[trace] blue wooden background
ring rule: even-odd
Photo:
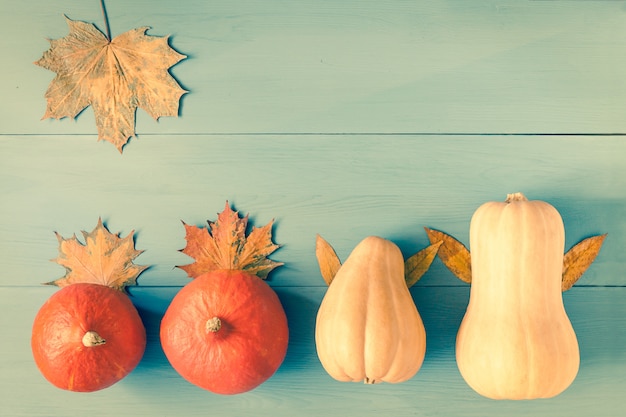
[[[171,35],[170,45],[189,57],[170,71],[190,93],[182,98],[181,117],[154,121],[139,109],[135,137],[120,155],[110,143],[98,142],[92,109],[85,110],[77,120],[40,120],[46,105],[43,95],[54,74],[33,64],[49,46],[47,39],[63,37],[68,31],[62,14],[104,27],[98,1],[0,1],[0,265],[0,416],[294,416],[387,415],[410,416],[624,416],[626,376],[626,4],[622,1],[436,1],[364,0],[170,1],[143,0],[106,2],[113,36],[140,26],[150,26],[149,35]],[[586,236],[609,232],[600,256],[577,285],[564,295],[565,306],[578,335],[582,361],[578,377],[568,390],[554,399],[516,402],[487,400],[474,393],[462,380],[454,360],[454,338],[468,300],[469,287],[454,278],[438,261],[411,292],[426,325],[428,341],[424,366],[413,379],[403,384],[370,386],[335,382],[324,372],[316,356],[313,336],[315,315],[325,291],[314,257],[315,233],[325,236],[343,260],[365,235],[379,235],[395,241],[407,256],[428,245],[423,226],[445,230],[467,243],[470,216],[481,203],[518,191],[551,202],[564,216],[567,248]],[[272,257],[287,264],[271,274],[269,281],[279,295],[289,318],[291,337],[286,361],[273,378],[252,392],[226,398],[189,385],[168,364],[157,340],[160,319],[171,299],[188,279],[176,266],[190,261],[178,251],[185,245],[182,222],[201,225],[221,211],[226,200],[260,226],[275,218],[275,240],[283,247]],[[63,269],[49,260],[57,255],[55,231],[66,237],[94,227],[101,216],[111,231],[125,235],[136,229],[136,248],[145,250],[136,263],[151,265],[131,292],[149,333],[145,358],[130,376],[109,389],[87,395],[60,391],[45,381],[34,366],[29,345],[31,325],[38,308],[56,289],[39,284],[62,276]]]

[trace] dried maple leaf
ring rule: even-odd
[[[246,236],[248,216],[240,218],[238,212],[232,210],[227,201],[225,208],[219,215],[216,222],[208,221],[209,228],[202,228],[183,223],[186,231],[186,247],[181,252],[195,259],[194,263],[177,267],[184,270],[190,278],[195,278],[207,272],[215,270],[241,270],[258,276],[263,279],[267,278],[269,272],[284,263],[271,260],[266,257],[280,247],[271,241],[271,232],[273,221],[260,228],[253,227],[250,233]]]
[[[148,267],[133,264],[133,260],[144,251],[134,249],[133,232],[121,239],[118,235],[110,233],[99,218],[96,228],[91,233],[82,232],[86,244],[81,243],[74,234],[73,238],[65,239],[56,233],[59,244],[59,256],[54,261],[67,269],[64,277],[48,283],[62,287],[77,283],[89,283],[105,285],[122,291],[127,285],[135,285],[137,277]]]
[[[66,37],[50,41],[51,46],[35,64],[57,73],[46,92],[47,108],[43,118],[74,118],[89,105],[93,106],[98,133],[98,140],[106,140],[114,144],[120,152],[130,137],[134,136],[135,115],[137,107],[144,109],[155,119],[164,116],[177,116],[180,98],[185,92],[168,72],[169,68],[186,57],[169,48],[168,37],[145,36],[148,27],[137,28],[126,32],[110,40],[92,24],[66,18],[70,31]]]

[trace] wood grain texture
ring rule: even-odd
[[[469,221],[474,210],[485,201],[503,200],[508,193],[522,191],[531,199],[543,199],[555,205],[565,219],[567,247],[590,235],[609,232],[604,248],[579,285],[624,285],[626,234],[626,196],[617,190],[626,190],[626,141],[611,137],[593,138],[569,137],[448,137],[444,140],[427,136],[191,136],[151,136],[136,140],[122,157],[109,145],[94,143],[91,137],[12,136],[0,138],[0,192],[9,204],[0,205],[0,250],[5,258],[1,285],[37,285],[59,277],[64,270],[48,261],[57,255],[57,241],[52,232],[68,237],[83,230],[91,231],[101,216],[112,232],[124,235],[136,229],[136,248],[146,251],[135,261],[153,266],[139,278],[140,285],[185,285],[186,275],[174,266],[188,263],[191,259],[178,252],[185,244],[183,223],[205,225],[208,219],[214,220],[227,199],[237,210],[251,215],[251,223],[261,226],[275,218],[275,241],[282,246],[271,258],[287,263],[269,276],[275,285],[324,285],[321,276],[306,280],[303,276],[318,270],[314,252],[316,232],[321,234],[337,251],[342,261],[363,237],[376,234],[398,243],[406,257],[429,245],[424,226],[446,231],[468,245]],[[458,285],[438,260],[418,285]]]
[[[626,162],[626,77],[626,8],[623,1],[588,1],[440,0],[424,2],[398,0],[186,1],[143,0],[106,3],[113,35],[149,24],[149,35],[170,36],[170,46],[189,57],[170,71],[190,93],[182,98],[180,118],[163,118],[157,123],[139,109],[135,137],[120,155],[109,143],[98,143],[92,110],[88,108],[75,120],[40,120],[47,105],[43,96],[54,74],[33,64],[50,45],[46,39],[62,37],[69,33],[62,14],[103,27],[99,2],[0,1],[0,93],[0,330],[0,417],[138,416],[336,416],[355,415],[615,417],[623,414],[626,367]],[[322,234],[343,261],[363,236],[378,235],[397,242],[406,258],[429,244],[423,226],[441,229],[467,244],[471,214],[481,204],[518,191],[553,204],[564,216],[567,249],[584,237],[609,232],[598,258],[573,289],[564,294],[565,305],[579,338],[582,362],[577,380],[563,395],[547,401],[501,402],[482,399],[464,384],[454,361],[454,339],[468,300],[469,287],[454,278],[438,259],[412,291],[428,332],[426,363],[414,379],[404,384],[368,386],[335,382],[323,370],[315,354],[313,334],[316,312],[326,289],[315,260],[315,234]],[[185,245],[182,221],[203,226],[223,208],[226,199],[258,226],[275,219],[275,241],[283,246],[271,257],[287,264],[271,274],[268,283],[279,293],[290,322],[291,339],[286,361],[273,378],[251,393],[230,397],[215,396],[188,384],[169,366],[158,341],[159,321],[175,293],[189,280],[177,266],[191,261],[179,251]],[[40,305],[56,290],[39,284],[63,276],[63,269],[48,260],[58,255],[55,231],[66,237],[94,228],[100,216],[111,231],[125,235],[136,229],[137,264],[151,265],[130,293],[148,329],[148,347],[142,363],[128,378],[107,390],[85,395],[63,392],[49,385],[36,370],[29,346],[31,323]]]
[[[410,2],[401,0],[367,1],[227,1],[188,0],[183,3],[141,0],[130,3],[108,2],[108,12],[113,36],[137,27],[150,26],[149,35],[171,35],[171,46],[190,57],[170,71],[190,93],[182,102],[181,118],[164,118],[157,124],[142,111],[138,112],[137,133],[283,132],[442,132],[625,133],[626,82],[620,69],[626,66],[626,32],[624,3],[611,1],[521,1],[503,0]],[[32,65],[48,47],[47,38],[60,38],[68,33],[62,14],[104,27],[98,2],[4,2],[0,6],[0,50],[8,52],[0,79],[2,133],[92,134],[96,131],[91,108],[84,112],[76,121],[39,121],[45,110],[44,92],[55,74]]]
[[[270,380],[251,392],[235,396],[219,396],[192,386],[177,375],[165,359],[158,340],[159,320],[178,288],[137,288],[132,290],[132,297],[139,310],[148,332],[148,345],[146,353],[138,368],[125,379],[108,389],[87,395],[61,391],[48,384],[38,372],[31,358],[29,344],[31,322],[38,308],[55,290],[48,288],[0,288],[1,324],[6,336],[0,339],[0,367],[4,370],[0,379],[2,398],[0,414],[14,417],[51,415],[76,416],[105,416],[131,412],[137,416],[205,415],[236,416],[245,414],[289,416],[341,415],[348,412],[364,416],[392,413],[396,415],[459,416],[505,415],[512,416],[551,416],[555,415],[613,417],[620,415],[623,406],[621,381],[626,370],[626,353],[623,348],[626,341],[626,305],[622,302],[626,294],[625,288],[575,288],[565,295],[565,305],[577,333],[581,352],[581,367],[576,380],[562,395],[550,400],[512,402],[487,400],[477,395],[465,384],[457,370],[454,355],[454,339],[469,296],[468,287],[414,288],[411,292],[423,318],[427,333],[427,352],[423,367],[413,379],[401,384],[367,385],[335,382],[325,373],[316,356],[313,336],[316,312],[326,288],[281,287],[277,291],[289,318],[291,334],[288,354],[281,368]]]

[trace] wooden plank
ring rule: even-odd
[[[150,136],[134,142],[121,157],[111,145],[94,143],[91,137],[0,137],[0,193],[5,201],[0,207],[0,255],[4,269],[0,285],[38,285],[63,275],[63,269],[47,260],[57,257],[55,231],[66,237],[84,230],[92,230],[100,216],[113,231],[125,235],[136,229],[136,247],[145,251],[136,262],[153,266],[140,277],[140,285],[183,285],[188,281],[183,272],[173,266],[189,263],[191,259],[177,251],[185,246],[183,222],[206,226],[206,219],[214,219],[227,200],[243,213],[250,213],[252,223],[260,227],[275,218],[275,241],[284,246],[271,257],[287,263],[269,277],[273,285],[323,286],[314,255],[315,234],[320,232],[335,248],[343,261],[363,237],[376,234],[397,242],[407,257],[429,244],[423,226],[444,230],[468,244],[469,221],[474,210],[485,201],[503,200],[507,193],[522,191],[530,198],[548,200],[563,214],[568,247],[591,234],[610,233],[597,261],[579,283],[585,285],[624,285],[626,226],[623,214],[626,209],[626,163],[626,141],[611,137],[595,138],[567,137],[449,137],[444,141],[427,136],[192,136]],[[437,261],[419,285],[459,285],[458,281]]]
[[[140,110],[136,127],[139,134],[239,132],[441,132],[626,133],[626,82],[620,69],[626,67],[624,11],[621,2],[522,2],[507,0],[405,2],[401,0],[320,2],[315,0],[281,1],[186,1],[184,6],[167,1],[139,1],[107,4],[113,35],[138,27],[151,26],[149,34],[160,36],[171,34],[171,46],[190,57],[171,71],[191,93],[182,100],[181,118],[164,118],[157,124]],[[55,74],[31,64],[49,47],[46,39],[64,37],[68,31],[62,15],[104,26],[98,2],[42,1],[0,3],[0,48],[5,56],[0,86],[4,98],[0,103],[0,134],[96,134],[92,109],[85,111],[77,121],[39,121],[46,107],[43,95]]]
[[[399,415],[452,416],[551,416],[555,415],[613,417],[622,413],[626,366],[626,303],[626,288],[574,288],[564,296],[566,309],[577,333],[581,352],[581,367],[577,378],[567,391],[554,399],[516,402],[487,400],[477,395],[463,381],[456,367],[454,355],[454,338],[468,300],[468,287],[415,287],[412,292],[427,329],[427,352],[423,367],[413,379],[401,384],[382,384],[373,386],[336,382],[325,373],[316,356],[314,338],[315,314],[325,292],[324,288],[281,287],[277,290],[289,318],[291,334],[288,354],[281,368],[271,379],[252,392],[235,396],[219,396],[194,387],[182,379],[169,365],[159,345],[158,332],[160,319],[178,288],[139,288],[132,291],[132,297],[142,316],[148,332],[148,347],[142,362],[130,376],[108,389],[94,393],[80,395],[56,389],[44,380],[32,361],[29,344],[30,326],[38,308],[55,290],[48,288],[16,288],[0,287],[0,325],[4,335],[0,340],[0,393],[0,414],[9,416],[95,416],[126,415],[159,417],[183,414],[192,417],[210,414],[228,417],[253,413],[259,416],[337,416],[349,413],[362,416],[389,414]]]

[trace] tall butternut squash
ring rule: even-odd
[[[487,202],[477,209],[472,218],[470,228],[471,266],[471,288],[469,304],[457,335],[456,356],[458,367],[465,381],[481,395],[496,399],[528,399],[553,397],[567,388],[575,378],[579,367],[579,350],[576,335],[564,309],[561,292],[564,245],[564,226],[560,215],[554,207],[543,201],[529,201],[520,193],[510,194],[505,202]]]

